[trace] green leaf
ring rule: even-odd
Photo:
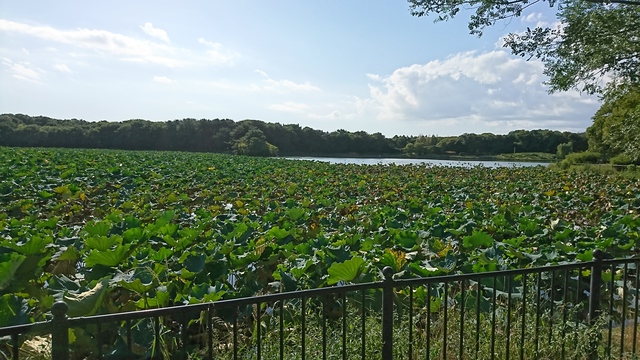
[[[580,253],[576,254],[576,258],[581,261],[587,262],[593,260],[593,250],[591,249],[589,250],[587,250],[582,253]]]
[[[281,240],[285,238],[289,235],[289,231],[288,231],[277,226],[273,226],[267,233],[269,235],[274,237],[279,240]]]
[[[492,236],[484,232],[480,231],[473,231],[472,236],[465,236],[463,239],[463,247],[470,249],[474,249],[480,247],[488,247],[492,246],[495,241]]]
[[[123,240],[127,243],[134,243],[138,242],[143,239],[143,235],[144,233],[142,228],[136,227],[137,228],[133,228],[129,229],[122,233]]]
[[[69,260],[74,261],[80,259],[80,255],[76,247],[72,246],[70,246],[65,249],[60,251],[60,252],[55,254],[52,258],[52,260],[62,261],[65,260]]]
[[[431,264],[437,268],[445,273],[448,273],[454,270],[457,264],[457,258],[454,253],[455,252],[449,250],[444,258],[439,258],[435,260],[431,261]]]
[[[295,221],[301,218],[305,213],[305,209],[301,208],[291,208],[291,209],[287,211],[288,216],[292,219],[291,220]]]
[[[109,237],[103,236],[94,236],[87,238],[84,242],[88,248],[93,249],[100,251],[107,251],[111,249],[113,245],[117,244],[117,237],[113,236]]]
[[[95,225],[87,224],[85,227],[85,231],[91,236],[106,236],[108,235],[110,231],[112,226],[111,222],[107,221],[101,221],[94,224]]]
[[[5,327],[19,325],[32,322],[29,316],[30,308],[27,300],[12,294],[5,294],[0,297],[0,328]]]
[[[102,304],[103,299],[108,290],[109,278],[102,278],[92,289],[79,293],[65,293],[63,299],[69,307],[67,315],[70,317],[89,316],[96,314],[96,313]]]
[[[109,267],[115,267],[121,264],[126,257],[129,250],[130,245],[119,245],[115,249],[106,251],[92,250],[86,258],[85,262],[88,267],[92,267],[96,265],[101,265]]]
[[[18,269],[27,257],[23,255],[16,253],[6,253],[0,255],[0,291],[7,289],[15,279],[15,274]]]
[[[44,190],[41,191],[37,194],[44,199],[47,199],[55,196],[55,194],[50,193]]]
[[[334,263],[329,267],[328,272],[329,276],[327,280],[327,284],[331,285],[335,284],[341,281],[349,282],[357,278],[361,273],[364,267],[364,259],[361,257],[354,257],[351,259],[345,261],[341,263]]]
[[[292,274],[285,272],[281,269],[279,269],[273,273],[274,279],[278,280],[282,285],[282,289],[284,292],[295,291],[298,287],[298,283],[296,279]]]
[[[154,281],[155,275],[149,267],[140,267],[126,273],[121,273],[112,279],[111,281],[122,287],[133,291],[141,295],[145,294],[155,286]]]
[[[143,295],[151,289],[152,289],[154,285],[153,282],[145,284],[138,278],[130,282],[123,281],[119,284],[124,288],[133,291],[141,295]]]
[[[190,255],[184,260],[183,265],[187,270],[196,274],[200,272],[204,269],[205,263],[207,257],[203,254],[198,254],[200,255]]]
[[[18,243],[5,242],[4,245],[10,248],[23,255],[27,256],[32,255],[39,254],[45,251],[47,245],[52,243],[53,239],[50,237],[33,236],[26,241]]]

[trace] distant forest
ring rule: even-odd
[[[489,133],[454,136],[395,136],[389,139],[380,133],[369,134],[363,131],[351,132],[343,130],[328,132],[292,124],[269,123],[257,120],[234,121],[227,119],[186,119],[161,122],[136,119],[119,122],[52,119],[48,117],[17,114],[1,114],[0,119],[0,146],[27,147],[95,148],[133,150],[165,150],[231,153],[246,155],[269,156],[279,155],[284,156],[333,156],[340,155],[425,157],[431,155],[462,155],[473,156],[494,155],[517,152],[539,152],[555,154],[560,144],[570,144],[573,151],[584,151],[588,148],[586,134],[545,130],[523,130],[513,131],[505,135],[498,135]]]

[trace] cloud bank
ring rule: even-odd
[[[498,50],[479,54],[475,52],[458,53],[444,60],[434,60],[422,65],[417,64],[397,69],[387,76],[366,74],[372,82],[369,86],[370,97],[359,101],[359,108],[374,113],[379,120],[390,121],[414,121],[419,122],[446,121],[451,124],[480,123],[496,128],[503,126],[523,128],[561,126],[583,128],[597,107],[597,99],[590,97],[581,97],[575,92],[560,93],[549,95],[542,76],[543,64],[537,61],[526,61],[520,58],[514,58],[504,51]],[[576,118],[583,118],[587,121],[576,126]]]

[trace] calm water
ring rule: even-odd
[[[444,166],[457,166],[468,167],[481,166],[494,168],[497,167],[517,167],[548,166],[548,163],[530,162],[489,161],[475,161],[467,160],[463,161],[449,160],[417,159],[382,158],[342,158],[320,157],[286,157],[286,159],[297,160],[306,160],[327,162],[335,164],[357,164],[361,165],[394,164],[398,165],[413,164],[437,165]]]

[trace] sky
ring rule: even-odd
[[[338,130],[380,132],[389,137],[396,135],[455,135],[487,132],[501,134],[520,129],[547,129],[577,132],[585,131],[600,103],[597,98],[574,91],[548,94],[542,63],[514,56],[502,46],[502,38],[511,32],[520,32],[531,26],[555,23],[555,11],[545,3],[531,7],[528,13],[487,29],[481,38],[468,34],[466,12],[447,22],[434,23],[434,17],[412,18],[407,1],[395,0],[303,1],[299,0],[189,1],[140,0],[128,1],[32,0],[28,1],[0,0],[0,113],[18,113],[56,118],[117,121],[136,119],[163,121],[187,118],[204,119],[253,119],[331,131]]]

